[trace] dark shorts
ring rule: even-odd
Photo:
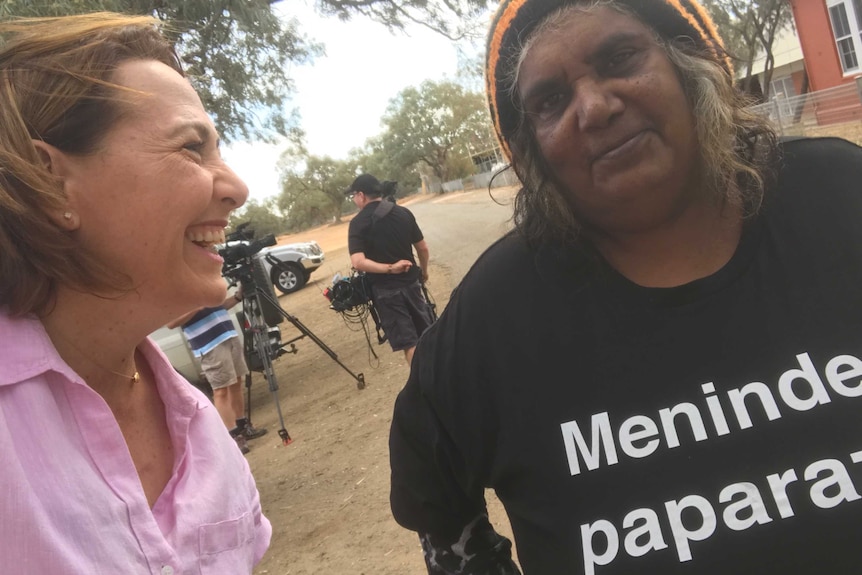
[[[419,281],[407,286],[395,288],[385,287],[373,287],[374,299],[374,304],[379,314],[381,323],[393,351],[403,350],[416,346],[420,335],[432,324],[433,320],[429,306],[422,292]]]

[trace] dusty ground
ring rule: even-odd
[[[275,360],[279,404],[293,443],[285,447],[279,439],[276,403],[262,374],[254,374],[252,389],[252,417],[255,425],[267,427],[271,433],[250,443],[252,450],[247,457],[260,489],[263,510],[274,526],[271,547],[254,574],[313,574],[420,575],[426,573],[417,537],[397,525],[389,513],[388,433],[394,399],[406,380],[409,372],[402,354],[391,353],[387,345],[378,346],[372,333],[373,347],[380,360],[373,360],[363,331],[352,331],[339,314],[328,308],[329,303],[322,294],[336,272],[347,274],[350,262],[346,247],[347,221],[339,224],[280,238],[280,242],[314,239],[325,249],[326,261],[303,290],[280,298],[282,307],[334,351],[340,361],[354,373],[363,373],[368,386],[358,391],[355,380],[308,337],[295,342],[298,352]],[[452,278],[443,267],[437,268],[432,255],[429,288],[441,311],[460,277]],[[488,493],[490,515],[502,532],[511,536],[500,503]],[[283,341],[301,334],[288,322],[281,326]]]

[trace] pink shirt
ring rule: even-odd
[[[271,525],[261,512],[259,496],[248,465],[208,399],[176,374],[161,351],[149,340],[140,348],[156,377],[176,455],[172,477],[151,510],[118,425],[106,403],[59,357],[39,320],[9,318],[0,309],[0,572],[31,574],[159,574],[250,574],[270,543]]]

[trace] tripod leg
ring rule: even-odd
[[[249,317],[250,309],[249,301],[243,300],[243,310],[237,313],[237,320],[242,331],[244,354],[244,358],[248,372],[245,377],[246,396],[245,407],[245,416],[248,422],[251,423],[251,397],[252,375],[252,361],[253,341],[249,341],[250,332],[247,326],[247,322],[246,318]]]
[[[432,299],[428,290],[424,282],[420,282],[421,288],[427,304],[431,315],[434,322],[436,322],[438,318],[436,302]]]
[[[252,378],[251,371],[250,368],[245,377],[246,396],[245,409],[245,416],[248,422],[251,423],[251,388]]]
[[[254,345],[262,365],[264,375],[267,381],[275,403],[280,424],[280,428],[278,432],[284,445],[288,445],[292,443],[292,439],[285,427],[283,416],[277,392],[278,386],[272,363],[272,352],[270,343],[268,337],[268,332],[267,325],[263,320],[258,308],[253,310],[252,316],[252,324],[251,329],[253,336]]]
[[[303,335],[308,337],[326,353],[343,369],[353,377],[357,384],[358,389],[364,389],[366,385],[363,373],[355,374],[344,364],[340,361],[334,351],[328,346],[299,320],[299,319],[283,310],[278,302],[269,297],[265,292],[258,291],[257,295],[266,299],[279,311],[281,315],[297,328]]]

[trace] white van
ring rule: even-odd
[[[199,359],[195,358],[192,353],[187,341],[180,328],[169,328],[164,326],[149,335],[166,355],[174,368],[187,380],[198,387],[206,386],[205,380],[200,365]]]

